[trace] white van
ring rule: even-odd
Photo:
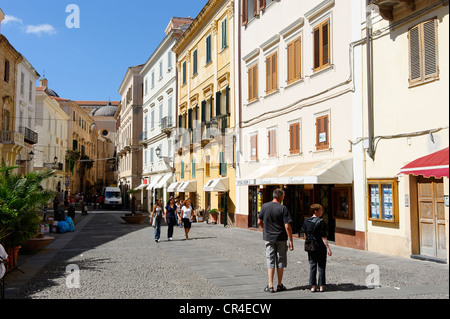
[[[122,208],[122,199],[121,192],[120,188],[116,187],[104,187],[102,193],[102,207],[105,208],[109,207],[118,208]]]

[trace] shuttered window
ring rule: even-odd
[[[314,57],[313,66],[314,72],[324,69],[330,65],[330,20],[328,19],[316,26],[313,30],[313,51],[314,49],[313,56]]]
[[[266,94],[268,94],[276,90],[277,90],[278,86],[277,77],[278,79],[277,72],[277,65],[278,67],[277,60],[277,53],[274,53],[267,57],[266,62]]]
[[[277,142],[276,129],[273,129],[268,131],[268,156],[271,157],[276,157],[277,155],[277,151],[276,144]]]
[[[258,146],[257,148],[258,135],[256,134],[251,136],[250,137],[250,160],[254,161],[258,160]]]
[[[299,37],[288,44],[287,53],[287,75],[288,73],[287,83],[290,84],[301,79],[301,38]]]
[[[248,101],[251,102],[258,99],[258,64],[254,65],[248,69]]]
[[[316,150],[322,150],[329,149],[329,117],[328,115],[324,115],[316,118]]]
[[[227,20],[226,18],[222,21],[221,25],[222,29],[222,44],[221,48],[224,49],[227,47]]]
[[[409,65],[410,73],[409,80],[410,84],[420,83],[429,80],[434,79],[438,77],[438,64],[437,31],[437,19],[433,19],[424,22],[416,26],[409,30],[408,39],[409,37]]]
[[[298,123],[290,124],[289,128],[290,142],[290,154],[299,154],[300,152],[300,123],[296,122]]]
[[[212,58],[211,39],[211,35],[208,35],[206,39],[206,64],[208,64],[210,63]]]

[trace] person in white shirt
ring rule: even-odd
[[[190,199],[185,200],[185,204],[182,208],[182,219],[185,231],[186,240],[190,239],[189,238],[188,236],[191,228],[191,223],[194,212],[193,208],[191,205]]]

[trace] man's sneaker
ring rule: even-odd
[[[172,241],[174,239],[171,237],[167,239],[170,241]]]

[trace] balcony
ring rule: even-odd
[[[10,145],[14,145],[23,147],[24,145],[24,135],[14,131],[0,131],[0,143],[3,144]]]
[[[402,5],[411,11],[414,11],[416,7],[415,2],[415,0],[370,0],[368,5],[374,5],[378,6],[381,17],[386,20],[390,21],[394,20],[394,9],[396,10]]]
[[[172,116],[169,116],[162,118],[161,125],[161,131],[167,134],[172,130],[174,122],[173,124],[173,121]]]
[[[141,132],[139,138],[139,143],[143,145],[148,145],[148,136],[147,131],[143,131],[145,132]]]
[[[33,144],[37,144],[38,142],[38,133],[37,133],[26,127],[24,127],[22,132],[20,133],[24,134],[24,140],[26,143]]]

